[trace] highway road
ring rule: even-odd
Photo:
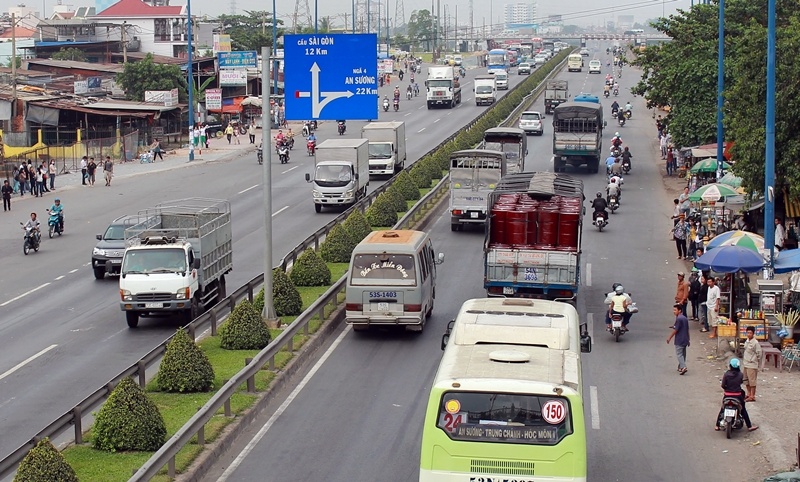
[[[89,263],[96,234],[102,233],[111,220],[167,200],[189,197],[211,197],[231,200],[234,238],[234,270],[226,280],[230,292],[263,271],[263,200],[260,169],[253,150],[247,149],[245,154],[231,161],[189,165],[154,174],[116,179],[110,188],[98,183],[95,187],[63,190],[56,193],[65,207],[66,233],[58,239],[44,239],[40,252],[22,256],[22,234],[18,223],[35,210],[46,225],[46,212],[55,197],[14,199],[14,212],[0,217],[0,255],[4,261],[0,277],[0,340],[4,340],[0,358],[0,457],[10,453],[33,435],[141,357],[180,326],[179,320],[143,318],[137,330],[128,329],[118,306],[118,278],[94,279]],[[275,262],[308,235],[335,217],[340,211],[326,210],[316,215],[304,174],[312,171],[313,159],[306,156],[301,137],[288,165],[282,165],[273,159],[273,258]],[[402,100],[400,112],[380,112],[379,120],[404,120],[407,125],[408,162],[412,162],[486,109],[475,106],[470,81],[478,70],[471,70],[463,84],[463,103],[455,109],[426,110],[423,94],[410,101]],[[317,133],[318,142],[336,135],[334,122],[322,122]],[[346,137],[359,137],[363,122],[349,122]],[[392,85],[380,89],[380,96],[391,95]],[[384,182],[372,179],[369,191]],[[517,76],[511,76],[512,86],[522,80]]]
[[[718,380],[698,373],[698,345],[704,341],[693,323],[688,375],[678,376],[673,347],[665,343],[673,319],[671,308],[677,271],[687,271],[688,265],[675,260],[674,245],[666,239],[672,207],[671,196],[665,192],[659,169],[662,162],[656,152],[654,123],[642,100],[622,93],[619,102],[633,101],[635,116],[624,128],[617,128],[610,119],[604,136],[606,148],[616,129],[634,154],[633,171],[626,179],[621,208],[602,233],[585,222],[583,232],[583,281],[576,308],[589,323],[594,342],[593,352],[582,358],[588,437],[589,481],[710,481],[737,480],[734,461],[743,461],[747,443],[732,443],[711,429],[719,404]],[[421,431],[430,385],[441,355],[439,344],[446,325],[466,299],[486,296],[482,284],[482,231],[451,232],[446,211],[429,227],[435,250],[446,253],[446,261],[439,269],[436,308],[422,335],[391,332],[356,333],[345,327],[292,393],[290,399],[266,414],[223,456],[205,480],[248,482],[285,480],[346,481],[412,481],[418,478]],[[632,319],[631,331],[618,343],[602,328],[603,298],[615,280],[625,285],[642,311]],[[547,122],[543,137],[530,137],[526,170],[552,170],[551,150],[552,128]],[[569,80],[571,93],[588,92],[601,96],[604,76],[584,73],[562,73],[560,78]],[[588,199],[605,187],[605,176],[577,171],[571,173],[584,181]],[[632,69],[626,69],[621,84],[625,93],[636,79]],[[605,57],[605,44],[592,46],[600,59]],[[541,99],[534,106],[543,111]],[[612,100],[601,100],[608,108]]]

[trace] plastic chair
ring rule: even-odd
[[[796,345],[792,345],[785,348],[782,353],[783,359],[783,365],[784,367],[788,366],[788,371],[791,372],[792,366],[797,362],[800,366],[800,351]]]

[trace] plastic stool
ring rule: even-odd
[[[772,356],[775,368],[780,368],[781,371],[783,367],[783,359],[781,350],[777,349],[773,347],[767,348],[762,348],[761,366],[763,370],[763,368],[768,361],[769,363],[769,358]]]

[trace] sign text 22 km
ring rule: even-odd
[[[285,50],[286,120],[373,120],[378,118],[377,70],[376,66],[377,38],[376,34],[313,34],[309,35],[285,35]]]

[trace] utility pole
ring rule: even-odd
[[[12,60],[11,65],[12,73],[12,117],[14,114],[16,109],[17,93],[17,82],[16,65],[17,61],[16,42],[16,36],[15,32],[16,28],[16,22],[15,13],[12,13],[11,17],[12,39]]]
[[[127,63],[128,60],[127,55],[127,48],[126,31],[127,23],[128,22],[124,21],[121,28],[121,36],[123,51],[123,63]]]
[[[264,216],[266,237],[264,247],[264,305],[262,315],[266,320],[271,321],[277,320],[273,299],[272,231],[272,198],[271,165],[271,120],[265,125],[262,117],[262,141],[264,160],[262,172],[262,179],[264,202]],[[270,66],[271,48],[262,46],[262,64],[261,68],[262,74],[262,85],[268,85],[270,78]],[[271,100],[267,89],[262,89],[262,105],[266,107]],[[275,107],[279,107],[276,102]]]
[[[188,79],[188,98],[189,110],[188,114],[189,134],[189,161],[194,161],[194,121],[195,123],[194,115],[193,94],[194,87],[193,70],[192,45],[192,28],[191,5],[191,0],[187,0],[187,55],[188,63],[187,67]]]

